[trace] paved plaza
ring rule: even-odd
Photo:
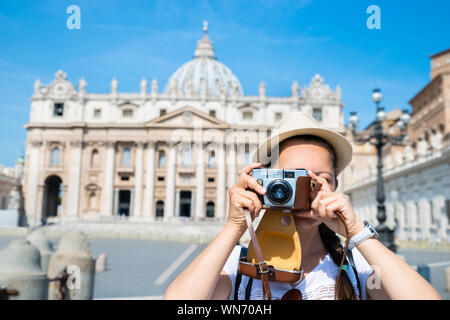
[[[132,298],[137,299],[160,299],[168,286],[176,277],[205,247],[205,243],[145,240],[133,239],[110,239],[90,238],[91,251],[95,259],[102,253],[107,253],[107,271],[95,274],[94,299]],[[410,249],[400,249],[399,252],[410,265],[428,264],[431,272],[431,282],[444,299],[450,300],[450,294],[445,292],[445,268],[450,266],[450,250]],[[0,249],[4,248],[11,240],[19,238],[18,236],[4,236],[0,237]],[[59,238],[51,238],[56,250]]]

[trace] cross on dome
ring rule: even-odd
[[[227,66],[217,60],[214,54],[214,48],[212,43],[208,36],[208,20],[203,21],[203,37],[197,43],[195,50],[194,58],[187,62],[177,69],[167,82],[164,92],[169,94],[206,95],[213,95],[217,96],[222,94],[229,95],[243,95],[243,91],[240,83],[238,79]]]

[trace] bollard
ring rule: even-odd
[[[41,258],[41,266],[43,271],[47,274],[48,270],[48,266],[50,257],[53,253],[54,251],[53,246],[50,240],[45,236],[44,232],[40,230],[37,230],[28,235],[26,239],[34,246],[39,250]]]
[[[17,300],[46,300],[48,293],[48,280],[45,273],[41,268],[40,254],[38,249],[24,239],[14,240],[4,249],[0,253],[0,283],[3,298]]]
[[[426,264],[419,264],[417,268],[417,272],[426,280],[431,284],[431,280],[430,269]]]
[[[60,239],[58,249],[50,258],[48,272],[49,283],[48,296],[48,300],[89,300],[93,298],[93,293],[95,269],[95,262],[91,255],[88,239],[85,233],[75,231],[64,234]]]
[[[96,263],[95,272],[102,272],[106,271],[107,263],[107,257],[105,253],[101,253],[96,260]]]
[[[448,267],[447,267],[445,272],[446,280],[446,292],[450,293],[450,266]]]

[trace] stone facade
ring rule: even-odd
[[[450,68],[444,64],[450,65],[450,49],[432,56],[432,79],[410,102],[412,108],[411,119],[407,129],[408,138],[403,146],[388,144],[383,148],[383,175],[385,184],[387,224],[392,228],[396,228],[398,239],[407,240],[450,241],[450,80]],[[377,158],[375,148],[368,143],[362,146],[354,144],[354,156],[348,168],[343,172],[344,190],[351,200],[356,212],[363,218],[377,226],[377,204],[375,199],[376,191]],[[396,125],[401,114],[401,110],[395,109],[388,113],[383,125],[384,132],[394,135],[400,133]],[[352,139],[351,132],[347,129],[348,138]],[[370,125],[364,132],[372,130]],[[440,63],[436,64],[437,58]]]
[[[142,78],[139,93],[120,93],[118,79],[112,79],[110,93],[87,93],[87,81],[81,78],[76,89],[63,71],[58,71],[53,82],[46,86],[36,80],[31,101],[30,120],[27,125],[25,187],[26,214],[30,225],[52,220],[60,221],[109,220],[124,217],[139,221],[182,219],[200,220],[211,219],[223,220],[226,216],[228,188],[236,182],[241,168],[249,162],[253,151],[259,143],[270,135],[270,129],[289,112],[299,110],[309,112],[326,127],[344,133],[341,93],[339,87],[332,91],[319,74],[315,75],[308,86],[301,88],[295,81],[291,87],[292,95],[287,97],[267,97],[265,84],[261,82],[258,96],[245,96],[237,77],[223,64],[217,60],[205,26],[203,38],[197,42],[194,58],[179,68],[170,78],[162,93],[158,89],[158,81],[154,79],[150,83]]]

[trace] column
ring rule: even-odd
[[[81,177],[82,155],[83,142],[78,140],[78,141],[70,141],[71,151],[70,161],[69,163],[70,169],[69,177],[68,200],[67,213],[66,219],[72,221],[78,220],[77,219],[79,212],[80,195],[81,183]]]
[[[175,198],[174,213],[174,217],[179,217],[180,215],[179,209],[180,207],[180,191],[179,189],[175,189]]]
[[[27,165],[28,173],[27,171],[28,178],[27,185],[26,208],[26,212],[28,223],[31,227],[39,223],[39,210],[42,209],[36,206],[37,202],[38,187],[39,181],[39,175],[41,163],[41,153],[42,141],[32,140],[34,141],[30,141],[31,148],[30,155]]]
[[[171,142],[169,146],[168,158],[167,169],[166,176],[167,174],[166,195],[165,202],[164,219],[165,221],[172,220],[175,216],[175,189],[176,167],[177,146],[175,143]]]
[[[148,218],[154,217],[155,213],[154,206],[154,192],[155,170],[155,142],[150,140],[147,144],[146,155],[146,170],[145,185],[144,206],[143,217]]]
[[[115,171],[115,142],[111,141],[106,143],[106,155],[105,180],[103,198],[103,214],[106,216],[111,216],[114,214],[113,211],[114,179]]]
[[[226,182],[226,165],[224,145],[222,143],[218,145],[217,154],[217,164],[218,168],[217,175],[216,201],[215,210],[215,216],[220,220],[225,220],[225,204]]]
[[[228,172],[227,182],[228,190],[236,183],[237,179],[236,174],[237,176],[237,167],[236,148],[235,150],[236,146],[234,143],[230,143],[232,144],[227,145],[227,157],[228,155],[227,163],[229,171]],[[229,194],[230,193],[226,192],[226,212],[228,212],[229,206]]]
[[[205,211],[204,207],[205,199],[205,151],[203,147],[203,143],[199,142],[195,144],[196,150],[196,156],[197,160],[196,165],[196,182],[195,205],[195,210],[194,219],[199,220],[205,217]]]
[[[227,150],[228,158],[228,165],[229,169],[228,176],[228,186],[229,188],[233,186],[236,182],[236,174],[237,166],[236,151],[235,149],[236,147],[234,143],[230,145],[229,145]]]
[[[142,201],[143,173],[143,154],[144,142],[137,142],[136,157],[135,181],[134,200],[134,204],[133,217],[138,217],[142,216],[142,206],[141,208]]]

